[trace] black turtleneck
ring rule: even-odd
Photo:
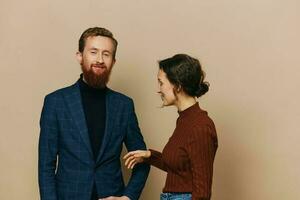
[[[80,90],[82,99],[83,108],[85,115],[88,130],[91,144],[94,155],[95,161],[97,157],[101,146],[104,134],[105,129],[106,113],[106,101],[105,99],[107,88],[102,88],[100,89],[91,87],[83,80],[83,76],[81,74],[79,81]]]

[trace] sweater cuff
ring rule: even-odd
[[[149,149],[148,149],[151,153],[150,157],[148,158],[144,158],[144,162],[148,164],[151,164],[151,160],[153,160],[153,158],[157,157],[157,152],[155,150]]]

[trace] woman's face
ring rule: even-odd
[[[169,82],[168,78],[167,78],[166,74],[163,70],[159,69],[157,77],[158,79],[158,85],[159,91],[158,92],[161,96],[161,98],[163,102],[163,106],[167,106],[174,105],[177,99],[174,93],[174,90],[175,86]]]

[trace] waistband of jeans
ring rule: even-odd
[[[165,192],[161,193],[161,196],[168,197],[174,195],[191,195],[191,193],[189,192]]]

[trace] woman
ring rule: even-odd
[[[141,150],[134,151],[127,153],[124,157],[126,166],[132,169],[137,163],[146,162],[167,172],[167,178],[160,200],[209,200],[211,196],[211,192],[214,158],[218,145],[216,131],[213,121],[208,117],[207,112],[200,108],[196,98],[201,96],[207,92],[209,88],[209,84],[204,81],[204,73],[198,60],[187,55],[183,54],[179,54],[159,62],[158,80],[159,86],[159,92],[163,102],[163,106],[175,106],[178,110],[179,116],[176,123],[176,127],[168,142],[161,153],[151,149],[145,151]]]

